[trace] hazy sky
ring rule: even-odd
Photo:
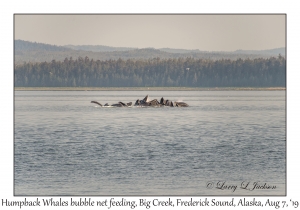
[[[161,48],[165,47],[169,48],[196,49],[208,51],[233,51],[238,49],[249,50],[259,50],[285,47],[285,40],[286,30],[285,21],[286,15],[192,15],[187,15],[15,15],[14,21],[15,33],[15,39],[19,39],[57,45],[103,45],[117,47],[131,47],[144,48],[148,47]]]

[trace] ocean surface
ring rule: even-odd
[[[117,196],[146,195],[150,196],[171,195],[181,196],[188,195],[286,195],[286,91],[87,91],[15,91],[14,104],[14,195],[46,195]],[[146,107],[105,108],[89,102],[95,100],[101,103],[134,102],[144,98],[148,93],[149,99],[162,98],[189,103],[190,107]]]

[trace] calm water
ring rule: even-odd
[[[161,195],[285,195],[286,155],[286,136],[285,91],[118,91],[15,91],[14,175],[15,195]],[[102,108],[89,102],[93,100],[110,104],[120,101],[134,103],[136,99],[142,99],[148,94],[151,99],[164,97],[165,99],[182,100],[191,106],[186,108],[167,107],[161,108]],[[276,186],[276,189],[256,189],[251,191],[240,188],[242,182],[246,183],[250,182],[247,188],[253,188],[254,182],[259,182],[259,185]]]

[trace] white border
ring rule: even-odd
[[[287,185],[287,197],[268,197],[277,200],[287,200],[299,198],[300,183],[297,178],[300,177],[299,163],[299,139],[297,135],[299,129],[297,118],[299,115],[299,90],[297,84],[299,77],[299,21],[299,13],[297,1],[262,0],[242,1],[238,0],[232,1],[213,0],[209,1],[161,1],[157,0],[147,1],[139,1],[135,0],[129,1],[116,0],[106,1],[68,1],[64,2],[55,0],[53,1],[23,1],[19,0],[9,1],[5,0],[1,5],[1,31],[0,35],[1,49],[1,70],[0,82],[2,95],[1,112],[1,127],[0,166],[0,209],[13,209],[1,206],[1,199],[18,200],[22,200],[22,197],[13,197],[13,14],[16,13],[287,13],[287,127]],[[213,197],[222,200],[229,200],[229,198],[223,197]],[[60,207],[65,209],[71,207]],[[264,200],[261,196],[259,199]]]

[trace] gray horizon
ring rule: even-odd
[[[164,48],[209,51],[266,50],[280,48],[285,48],[286,42],[286,14],[268,15],[195,15],[27,15],[15,14],[14,18],[15,40],[19,39],[21,40],[61,46],[72,45],[100,45],[112,47],[140,48],[153,48],[157,49]]]

